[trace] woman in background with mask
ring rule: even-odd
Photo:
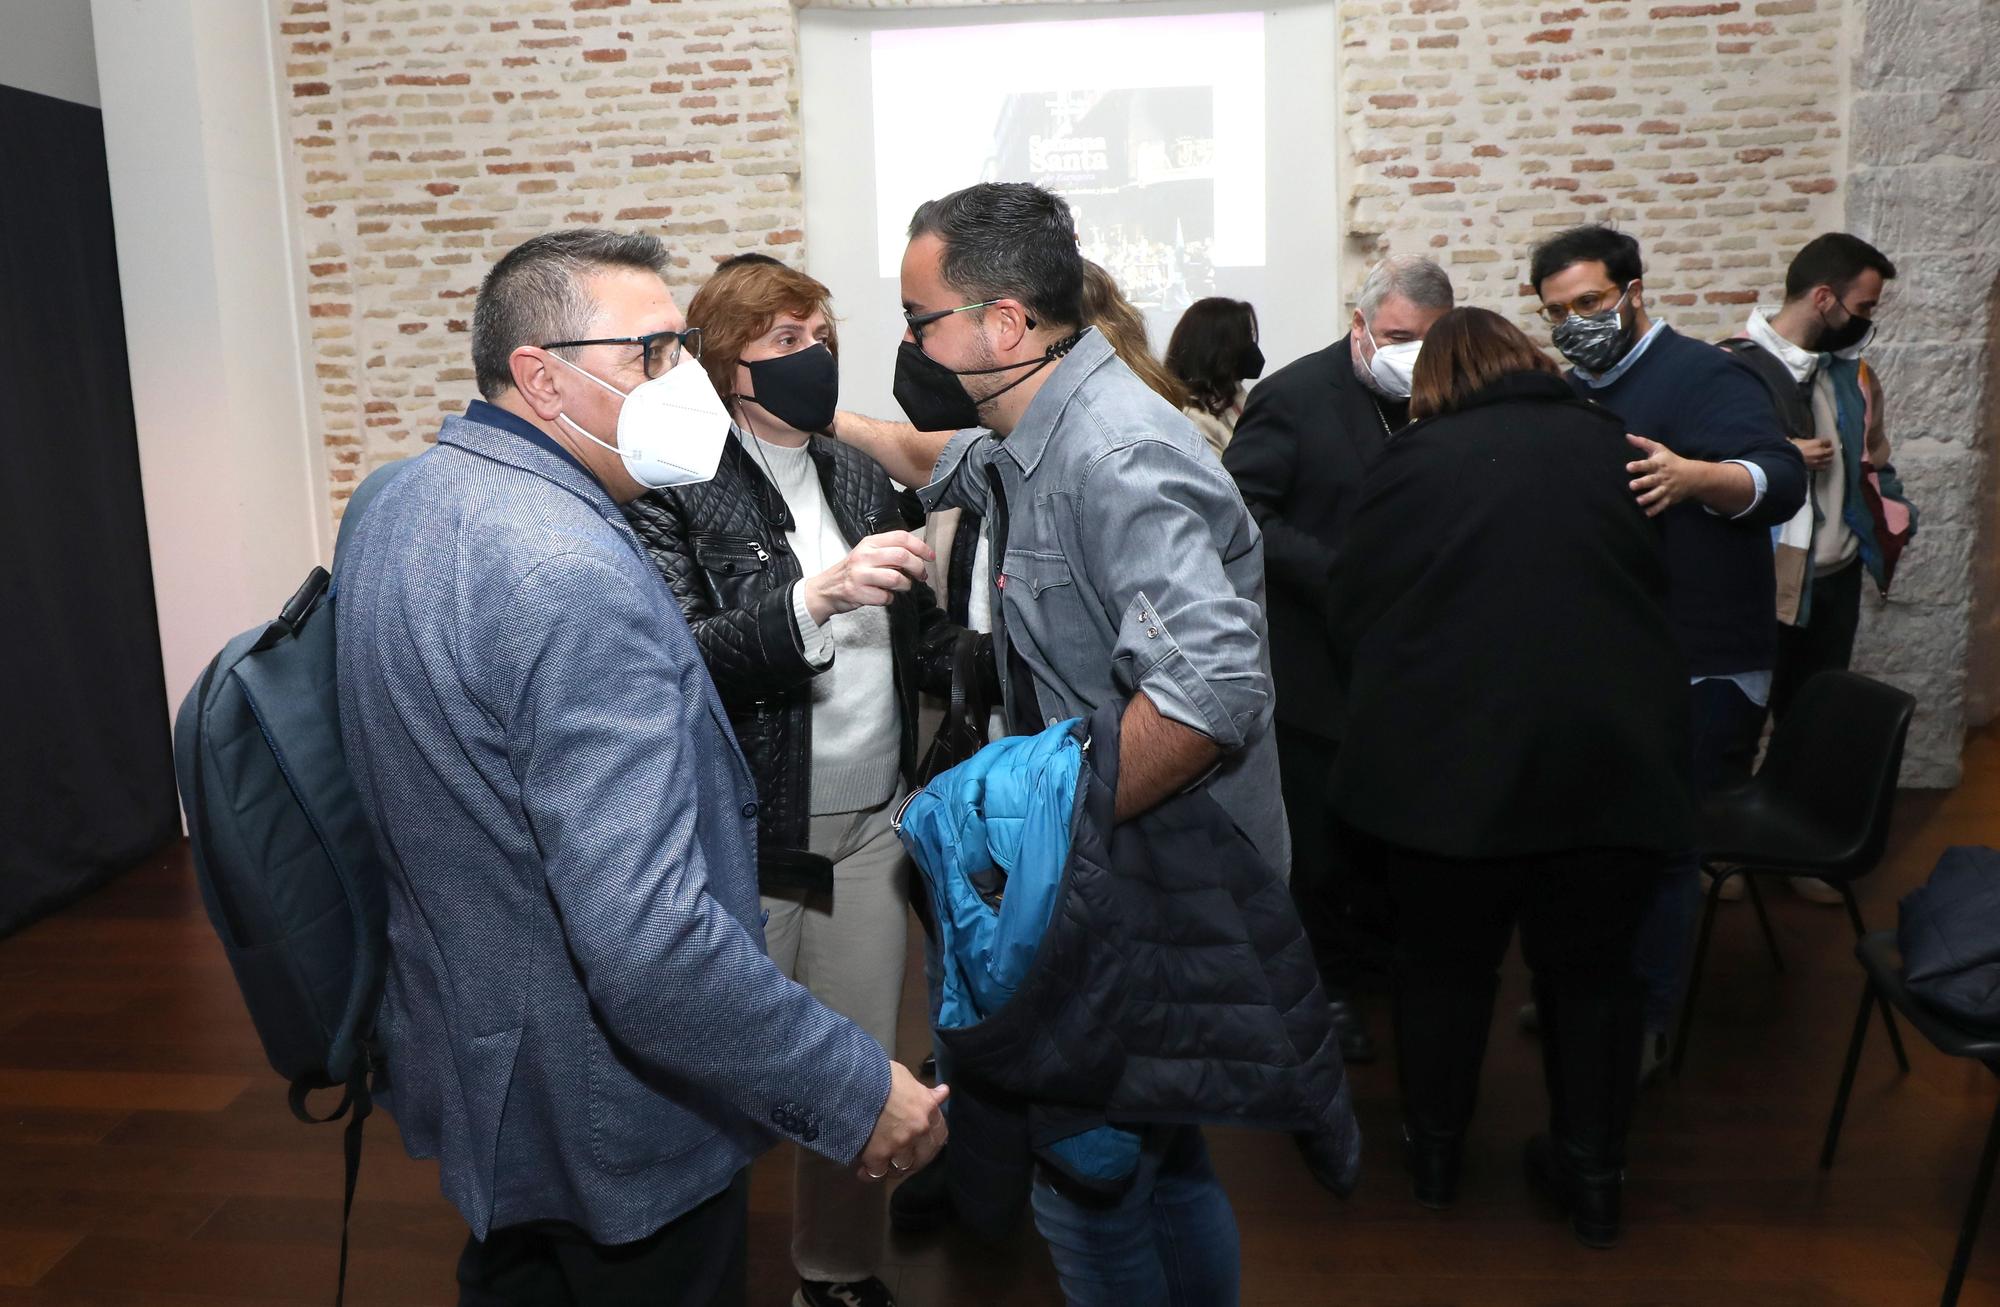
[[[713,480],[642,495],[625,513],[681,605],[758,786],[759,857],[768,953],[781,969],[893,1051],[907,946],[908,869],[890,817],[916,763],[917,691],[950,692],[951,650],[961,629],[948,622],[926,583],[935,555],[914,533],[923,513],[866,454],[829,438],[838,392],[837,338],[824,285],[777,263],[741,262],[720,270],[688,303],[688,323],[702,331],[702,362],[735,425]],[[793,1307],[890,1307],[894,1299],[876,1274],[883,1234],[884,1189],[801,1149],[797,1158],[792,1254],[801,1282]]]
[[[1188,391],[1188,401],[1181,407],[1220,458],[1231,439],[1247,398],[1243,383],[1261,376],[1266,362],[1260,347],[1256,310],[1247,302],[1211,296],[1195,302],[1184,312],[1170,339],[1165,359],[1167,368]]]

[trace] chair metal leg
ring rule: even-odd
[[[1881,1004],[1883,1022],[1900,1071],[1908,1073],[1910,1065],[1891,1006],[1886,1001]],[[1840,887],[1844,903],[1858,943],[1867,933],[1851,883],[1842,880]]]
[[[1873,1007],[1877,1001],[1871,980],[1864,979],[1863,994],[1848,1049],[1838,1091],[1818,1164],[1822,1170],[1830,1169],[1834,1158]]]
[[[1939,1307],[1954,1307],[1962,1286],[1995,1170],[1996,1160],[2000,1160],[2000,1106],[1997,1105],[1968,1202],[1951,1268]]]
[[[1711,872],[1711,881],[1695,951],[1691,961],[1687,989],[1683,1000],[1669,1072],[1677,1078],[1684,1060],[1706,955],[1723,884],[1726,876]]]
[[[1785,966],[1760,890],[1757,876],[1745,872],[1742,876],[1750,900],[1754,908],[1774,969],[1781,973],[1785,972]]]

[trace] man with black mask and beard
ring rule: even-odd
[[[1291,362],[1253,388],[1223,460],[1264,533],[1281,772],[1294,852],[1291,888],[1334,1010],[1345,1059],[1370,1062],[1376,1054],[1360,1010],[1350,998],[1368,955],[1385,953],[1380,911],[1367,911],[1363,886],[1339,854],[1325,797],[1342,732],[1343,705],[1329,640],[1328,580],[1360,498],[1365,475],[1393,434],[1407,423],[1412,369],[1428,329],[1455,304],[1452,284],[1442,267],[1422,256],[1391,256],[1370,269],[1357,295],[1349,333],[1323,349]]]
[[[919,206],[900,272],[905,328],[893,392],[914,427],[844,422],[842,437],[862,437],[891,473],[918,484],[927,507],[964,507],[983,514],[993,530],[991,591],[1009,732],[1027,733],[1121,703],[1116,821],[1137,819],[1185,789],[1201,784],[1276,872],[1288,868],[1289,844],[1271,724],[1273,696],[1265,647],[1263,540],[1236,490],[1190,422],[1125,366],[1101,332],[1083,325],[1083,269],[1070,209],[1059,197],[1028,183],[983,183]],[[1129,1189],[1112,1201],[1042,1173],[1033,1185],[1033,1209],[1070,1302],[1235,1302],[1240,1253],[1234,1217],[1196,1125],[1147,1125]],[[1194,954],[1162,944],[1162,967]]]
[[[1680,335],[1647,315],[1640,248],[1631,236],[1598,225],[1565,231],[1532,251],[1530,277],[1557,348],[1574,366],[1568,377],[1579,395],[1603,405],[1624,422],[1635,457],[1627,466],[1638,506],[1660,522],[1670,579],[1669,610],[1688,663],[1691,691],[1691,782],[1696,796],[1742,783],[1749,777],[1778,658],[1771,527],[1790,519],[1806,500],[1804,462],[1784,434],[1769,394],[1751,369],[1718,348]],[[1638,943],[1637,972],[1646,990],[1644,1075],[1657,1069],[1685,978],[1698,891],[1699,853],[1691,850],[1663,878]]]
[[[1773,719],[1781,719],[1797,686],[1818,670],[1847,668],[1855,638],[1863,569],[1885,593],[1889,577],[1861,487],[1863,459],[1879,472],[1884,494],[1899,498],[1882,423],[1879,383],[1861,360],[1886,283],[1897,275],[1894,265],[1874,246],[1846,233],[1827,233],[1804,245],[1787,269],[1784,305],[1774,315],[1753,309],[1742,336],[1724,344],[1793,396],[1791,434],[1805,461],[1812,489],[1810,509],[1802,509],[1780,541],[1787,545],[1796,526],[1796,547],[1780,549],[1779,656],[1770,704]]]
[[[1865,468],[1873,467],[1881,497],[1907,507],[1883,430],[1880,385],[1862,358],[1887,281],[1897,276],[1893,263],[1869,243],[1846,233],[1827,233],[1804,245],[1787,269],[1784,305],[1772,316],[1753,309],[1742,334],[1722,344],[1762,374],[1809,473],[1810,501],[1779,531],[1777,545],[1778,657],[1769,705],[1773,722],[1782,720],[1799,686],[1818,671],[1848,668],[1854,646],[1864,570],[1886,596],[1891,566],[1863,493]],[[1822,880],[1794,877],[1790,883],[1800,896],[1829,906],[1844,903],[1843,893]]]

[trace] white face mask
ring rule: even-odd
[[[598,438],[563,413],[558,419],[583,437],[620,456],[633,480],[651,490],[704,482],[714,477],[729,433],[730,418],[700,362],[684,352],[678,365],[625,393],[558,354],[551,355],[600,386],[624,399],[617,420],[615,445]]]
[[[1363,327],[1374,353],[1369,364],[1370,375],[1383,394],[1398,399],[1408,399],[1412,392],[1412,376],[1415,363],[1422,347],[1422,341],[1394,343],[1385,347],[1376,343],[1372,335],[1372,328]]]

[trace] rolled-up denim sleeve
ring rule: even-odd
[[[949,440],[940,454],[929,483],[915,491],[926,513],[953,508],[964,508],[983,515],[986,511],[987,485],[982,473],[982,461],[976,454],[977,447],[992,434],[983,428],[970,428],[959,431]]]
[[[1162,715],[1203,734],[1227,751],[1240,748],[1253,739],[1272,694],[1261,651],[1265,620],[1255,600],[1238,594],[1228,575],[1211,522],[1232,522],[1245,512],[1228,477],[1165,441],[1139,441],[1103,454],[1083,479],[1075,509],[1089,577],[1115,628],[1114,675],[1121,691],[1146,693]]]

